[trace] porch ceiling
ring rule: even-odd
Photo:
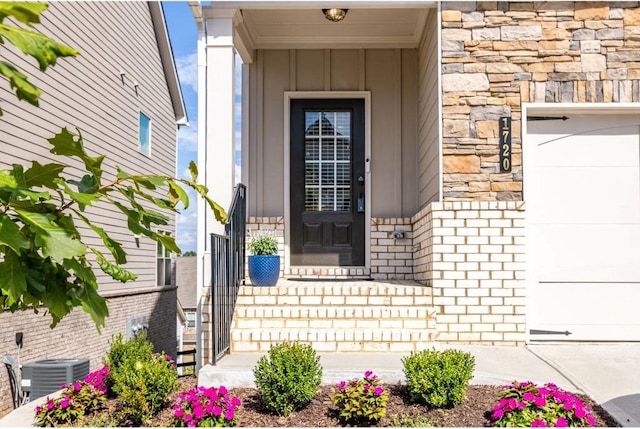
[[[340,22],[330,22],[323,16],[322,9],[332,5],[308,5],[303,2],[297,2],[288,6],[264,7],[255,3],[243,6],[239,1],[234,18],[234,43],[246,50],[244,54],[253,58],[253,52],[257,49],[318,49],[389,48],[414,48],[418,46],[424,27],[428,9],[436,4],[425,2],[418,4],[412,2],[392,4],[387,3],[365,6],[358,4],[340,6],[349,9],[345,19]],[[211,8],[204,15],[215,16],[215,9]]]

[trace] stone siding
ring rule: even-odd
[[[442,37],[443,195],[445,201],[494,200],[522,200],[521,123],[521,104],[527,102],[545,103],[624,102],[639,102],[640,98],[640,2],[508,2],[484,1],[480,2],[444,2],[442,6]],[[512,172],[499,173],[498,120],[501,116],[512,116]]]
[[[20,332],[24,333],[23,346],[20,352],[20,364],[53,358],[89,358],[91,370],[99,368],[109,348],[109,344],[113,336],[119,333],[126,335],[127,319],[146,315],[148,323],[148,337],[157,352],[164,351],[175,357],[176,349],[176,288],[130,290],[116,296],[112,292],[108,298],[108,306],[110,315],[106,320],[106,325],[100,334],[89,316],[80,309],[76,309],[53,329],[50,328],[51,318],[44,314],[44,309],[38,314],[28,311],[13,314],[9,312],[0,313],[0,356],[11,355],[18,366],[18,355],[15,341],[15,333]],[[0,371],[0,417],[6,415],[12,408],[8,375],[3,365]]]

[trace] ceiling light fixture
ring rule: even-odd
[[[327,19],[333,22],[338,22],[342,21],[345,17],[348,11],[348,9],[335,8],[331,8],[327,9],[321,9],[324,14],[326,19]]]

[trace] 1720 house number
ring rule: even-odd
[[[499,152],[500,172],[511,172],[511,148],[512,144],[511,131],[511,117],[500,117],[499,122],[499,146],[500,150]]]

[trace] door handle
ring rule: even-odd
[[[364,213],[365,211],[365,194],[363,193],[359,193],[358,195],[357,202],[357,206],[356,208],[358,213]]]

